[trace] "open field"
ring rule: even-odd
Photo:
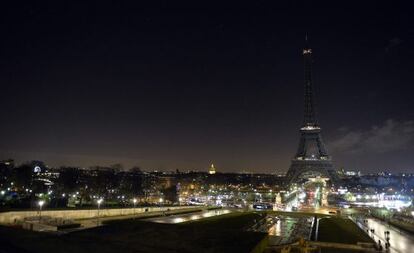
[[[259,218],[259,214],[252,212],[247,213],[235,213],[203,219],[204,220],[177,224],[162,224],[130,219],[108,222],[108,225],[62,235],[39,233],[8,227],[0,227],[0,243],[3,247],[5,252],[58,252],[83,253],[98,252],[102,253],[121,252],[234,252],[250,252],[267,234],[250,232],[241,231],[245,227],[252,224],[254,220]]]
[[[359,242],[373,242],[371,238],[354,223],[348,219],[333,217],[327,218],[320,219],[319,224],[318,241],[329,242],[343,243],[350,244],[355,244]]]

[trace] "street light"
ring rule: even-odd
[[[41,220],[41,216],[42,206],[43,206],[45,202],[43,200],[39,200],[38,202],[39,208],[39,223]]]
[[[135,197],[133,200],[133,213],[135,219],[135,211],[137,200]]]
[[[98,206],[97,215],[97,226],[99,226],[99,216],[100,206],[103,201],[102,197],[101,199],[98,199],[97,202]]]

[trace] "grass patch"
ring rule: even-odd
[[[84,253],[97,252],[101,253],[124,252],[149,252],[156,253],[181,252],[185,253],[200,252],[249,252],[267,235],[262,233],[247,232],[242,230],[245,226],[252,224],[254,220],[260,218],[259,214],[252,212],[247,213],[233,213],[180,224],[164,224],[148,222],[143,220],[120,220],[112,221],[109,225],[58,236],[50,234],[39,233],[6,227],[0,227],[0,243],[5,243],[14,252],[43,252]]]
[[[333,217],[331,218],[324,218],[319,221],[318,241],[329,242],[343,243],[350,244],[355,244],[358,242],[373,242],[371,238],[361,229],[353,222],[351,220],[337,217]]]

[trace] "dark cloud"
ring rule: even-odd
[[[409,148],[412,143],[413,145],[414,137],[414,121],[397,121],[392,119],[388,119],[381,126],[374,126],[367,130],[348,130],[345,127],[341,128],[339,136],[329,143],[329,147],[335,152],[358,153],[372,154],[377,153],[383,153],[401,150]]]
[[[393,49],[399,46],[403,43],[403,40],[402,39],[398,37],[393,37],[395,38],[390,39],[388,44],[385,49],[385,50],[387,53]]]

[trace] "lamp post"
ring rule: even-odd
[[[133,200],[133,212],[134,218],[135,220],[135,216],[136,212],[135,214],[136,208],[137,199],[135,197]]]
[[[100,210],[100,206],[103,201],[102,197],[101,199],[98,199],[97,202],[98,206],[97,215],[97,226],[99,226],[99,220],[100,216],[99,212]]]
[[[39,208],[39,223],[41,220],[41,216],[42,206],[43,206],[45,202],[43,200],[39,200],[38,202]]]
[[[164,211],[162,206],[164,201],[165,200],[161,197],[160,199],[159,197],[160,212],[161,210],[164,216],[165,216],[165,211]]]

